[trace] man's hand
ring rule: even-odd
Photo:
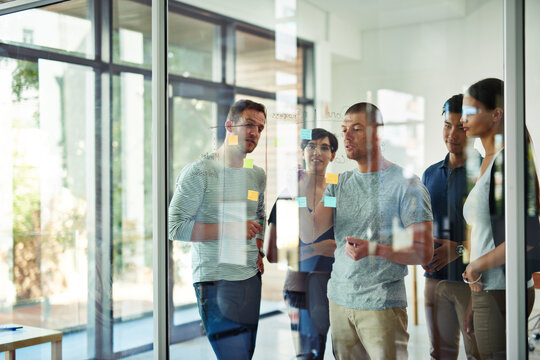
[[[345,247],[345,252],[347,256],[356,261],[368,256],[369,252],[369,241],[367,240],[347,236],[346,239],[347,243]]]
[[[458,243],[447,239],[435,239],[434,237],[433,242],[441,245],[434,250],[434,255],[431,262],[426,266],[424,268],[427,272],[431,274],[435,271],[438,271],[451,262],[457,259],[459,256],[456,251],[457,244]]]
[[[262,274],[260,275],[264,274],[264,264],[262,255],[259,252],[258,254],[258,259],[256,264],[258,271]]]
[[[256,236],[259,233],[263,231],[263,228],[257,221],[249,220],[246,222],[246,234],[247,240],[249,240]]]

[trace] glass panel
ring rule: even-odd
[[[218,142],[217,111],[217,103],[195,99],[188,99],[174,96],[171,100],[173,110],[171,115],[172,145],[172,166],[170,186],[174,190],[177,177],[180,172],[187,164],[200,158],[202,154],[211,153],[221,146]],[[191,244],[175,240],[172,244],[172,262],[171,267],[172,271],[173,289],[172,293],[174,310],[173,325],[179,325],[199,319],[197,310],[191,270]]]
[[[0,133],[2,150],[0,161],[7,173],[0,182],[1,211],[0,232],[0,288],[0,323],[17,323],[23,325],[22,334],[28,326],[60,330],[63,334],[63,356],[68,359],[124,357],[150,348],[153,340],[152,232],[151,113],[151,81],[140,74],[112,74],[74,63],[52,61],[40,58],[34,62],[2,57],[0,61],[0,102],[5,114]],[[99,38],[106,28],[94,29],[89,18],[93,17],[93,2],[73,0],[68,2],[0,17],[2,41],[15,45],[22,43],[25,47],[10,47],[18,59],[39,56],[27,47],[46,48],[49,55],[67,54],[93,58],[94,30]],[[44,344],[17,350],[17,358],[50,358],[51,344]],[[136,53],[138,40],[128,37],[122,45]],[[115,18],[119,21],[131,14],[127,10]],[[96,68],[109,69],[107,64],[95,63]],[[108,24],[110,19],[101,19],[98,24]],[[144,44],[151,48],[149,37]]]
[[[88,4],[86,0],[73,0],[39,8],[10,14],[0,17],[0,41],[7,43],[21,45],[27,47],[45,49],[54,49],[64,53],[90,58],[94,58],[94,43],[92,23],[92,3]]]
[[[1,58],[0,63],[1,100],[5,119],[2,123],[2,163],[5,170],[1,185],[2,198],[1,247],[0,266],[3,274],[0,285],[3,290],[0,296],[1,323],[15,323],[64,331],[64,353],[66,357],[84,358],[88,356],[86,346],[72,346],[86,342],[86,333],[79,330],[86,329],[88,312],[87,308],[89,279],[87,258],[89,243],[94,242],[93,214],[94,148],[94,74],[90,68],[45,60],[30,62]],[[23,351],[29,358],[40,358],[40,347],[33,347]]]
[[[503,95],[474,83],[487,78],[503,79],[503,0],[434,2],[427,6],[414,1],[374,5],[363,2],[311,3],[281,0],[252,7],[248,13],[237,11],[246,7],[243,1],[200,5],[210,14],[237,17],[253,26],[239,25],[235,34],[235,85],[242,89],[235,99],[256,95],[276,100],[257,99],[269,107],[264,141],[246,157],[266,166],[266,217],[275,203],[280,221],[275,222],[279,264],[267,266],[263,281],[263,303],[274,299],[282,310],[260,320],[254,357],[271,352],[274,357],[287,358],[323,352],[330,358],[330,338],[325,327],[319,341],[309,342],[310,324],[328,316],[328,305],[315,317],[309,303],[322,293],[332,300],[333,350],[344,357],[361,358],[368,357],[341,343],[348,335],[356,342],[362,341],[349,329],[339,328],[349,320],[337,317],[348,309],[392,311],[389,322],[380,326],[400,335],[388,339],[388,347],[399,352],[398,357],[421,359],[451,357],[485,357],[491,352],[504,357],[507,328],[504,317],[505,281],[504,257],[495,242],[505,230],[490,222],[499,204],[504,177],[497,169],[504,137],[497,131],[504,112]],[[309,220],[306,204],[312,209],[319,203],[309,196],[297,196],[309,186],[295,174],[299,165],[305,167],[307,180],[316,173],[298,148],[313,127],[322,127],[339,136],[339,148],[332,162],[323,168],[326,178],[317,196],[326,188],[329,199],[323,216],[315,209],[317,220],[331,218],[337,248],[327,291],[309,293],[311,283],[306,280],[313,271],[305,271],[304,252],[320,239],[305,233],[322,226]],[[528,101],[535,101],[535,43],[529,43]],[[295,114],[298,98],[306,94],[317,99],[313,109],[302,109],[316,120]],[[191,342],[197,355],[213,356],[208,339]],[[472,340],[458,327],[465,318],[473,324],[477,336]],[[528,6],[529,42],[534,42],[534,5]],[[298,44],[298,37],[313,42],[315,51],[306,55]],[[378,107],[359,105],[345,117],[348,107],[365,101]],[[314,79],[310,79],[310,64],[303,63],[313,55]],[[307,149],[315,154],[324,150],[318,143]],[[275,31],[265,38],[256,26]],[[464,312],[470,303],[475,311],[472,318]],[[526,107],[531,120],[536,112],[533,105]],[[349,122],[354,118],[363,124],[356,129]],[[354,236],[357,246],[351,245],[345,236]],[[290,195],[274,201],[286,188]],[[535,139],[534,123],[529,120],[531,135]],[[301,84],[315,89],[314,95]],[[466,93],[465,100],[453,95]]]
[[[220,26],[198,20],[174,13],[170,13],[169,20],[169,36],[168,59],[169,73],[180,75],[187,77],[197,78],[219,82],[221,79],[222,64],[221,57],[221,41]]]
[[[116,63],[121,63],[138,66],[145,68],[151,68],[151,6],[134,0],[113,0],[113,61]]]
[[[294,42],[293,50],[297,50],[291,52],[289,42],[278,42],[242,31],[236,31],[236,85],[270,92],[283,91],[288,91],[294,97],[303,96],[303,47],[296,47],[296,37],[293,38]]]
[[[539,298],[540,280],[540,229],[537,223],[540,206],[540,190],[538,184],[538,174],[540,154],[540,124],[537,120],[539,105],[534,99],[540,97],[540,72],[538,68],[540,61],[540,46],[532,38],[540,29],[540,25],[533,19],[540,15],[540,2],[527,0],[525,4],[525,84],[525,115],[526,127],[530,136],[531,143],[526,149],[526,160],[525,164],[527,172],[524,176],[525,181],[526,203],[526,242],[529,246],[526,257],[527,268],[536,272],[532,274],[534,285],[535,300]],[[535,359],[540,358],[540,301],[534,300],[522,293],[522,298],[527,299],[527,310],[532,310],[528,319],[528,331],[529,359]]]
[[[153,282],[152,273],[152,198],[151,118],[151,81],[138,74],[123,73],[113,78],[114,99],[113,104],[114,111],[112,125],[112,185],[113,267],[113,315],[117,324],[114,328],[114,352],[121,351],[152,343]]]

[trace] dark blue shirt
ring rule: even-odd
[[[444,160],[430,166],[424,173],[422,179],[423,184],[427,187],[431,197],[431,205],[434,219],[433,224],[433,234],[434,238],[443,239],[448,239],[462,244],[465,239],[465,222],[463,218],[463,205],[467,195],[467,186],[466,169],[464,165],[451,170],[448,166],[449,153]],[[463,258],[459,257],[440,270],[430,274],[426,272],[425,276],[430,278],[453,281],[462,281],[462,274],[465,270],[467,264],[463,264]],[[435,244],[436,249],[441,244]]]

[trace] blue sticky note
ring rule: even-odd
[[[336,207],[336,197],[326,196],[324,198],[324,206],[327,207]]]
[[[296,200],[298,204],[298,207],[302,208],[303,207],[307,207],[307,201],[306,197],[297,197]]]
[[[312,130],[310,129],[301,129],[300,134],[301,139],[304,140],[312,140]]]

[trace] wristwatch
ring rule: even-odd
[[[259,250],[259,254],[260,254],[263,259],[266,255],[263,249],[261,248],[257,249]]]
[[[460,256],[462,256],[464,251],[464,247],[463,244],[459,243],[456,247],[456,253]]]

